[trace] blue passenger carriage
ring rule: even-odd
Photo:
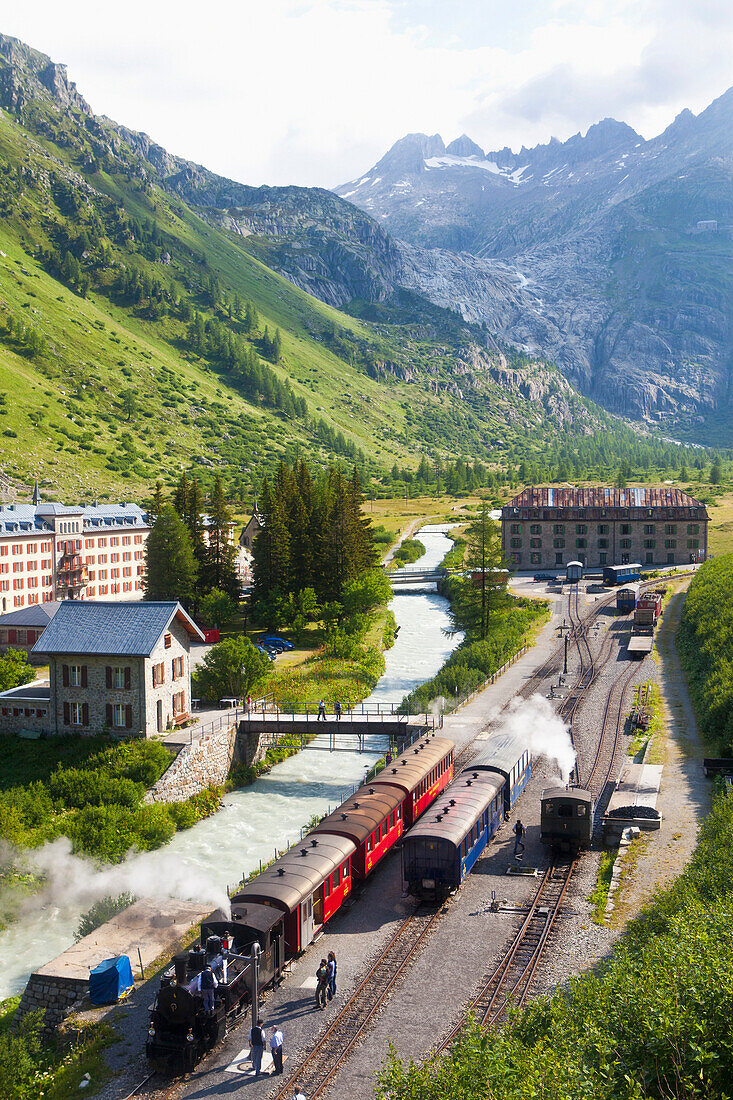
[[[406,836],[402,848],[403,876],[411,893],[422,898],[442,898],[459,886],[499,827],[504,817],[504,779],[499,773],[486,770],[475,771],[470,768],[461,774]]]
[[[486,742],[477,741],[477,746],[484,744],[466,772],[487,771],[501,775],[506,782],[504,788],[504,812],[509,812],[522,793],[532,775],[532,757],[525,740],[509,732],[493,733]]]

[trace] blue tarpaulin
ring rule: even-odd
[[[102,1005],[114,1003],[132,988],[134,984],[129,957],[122,955],[105,960],[90,971],[89,984],[90,999],[94,1005]]]

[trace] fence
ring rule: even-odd
[[[489,677],[476,687],[469,692],[462,696],[458,697],[447,706],[446,710],[453,712],[464,706],[489,686],[493,684],[528,651],[529,646],[524,645],[507,661]]]

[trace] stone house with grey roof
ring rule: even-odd
[[[50,675],[46,690],[48,707],[23,708],[37,712],[21,716],[26,730],[39,728],[50,734],[111,732],[126,736],[150,736],[186,722],[191,713],[190,642],[204,640],[203,634],[178,602],[115,603],[64,601],[31,652],[48,660]],[[18,726],[17,702],[9,691],[0,695],[0,729],[11,730]]]

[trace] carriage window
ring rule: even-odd
[[[398,821],[401,817],[401,806],[398,806],[396,813],[396,814]]]
[[[340,871],[338,867],[333,873],[332,878],[332,887],[334,890],[338,888],[340,884]]]
[[[373,840],[371,835],[367,839],[367,851],[368,853],[372,851],[373,847]]]
[[[578,817],[579,816],[584,816],[586,812],[586,807],[583,805],[578,805],[577,810]]]
[[[348,862],[345,862],[342,867],[342,879],[344,880],[348,878],[349,872],[349,866]]]
[[[544,813],[549,816],[554,815],[554,805],[551,803],[545,804]]]
[[[563,804],[558,807],[558,816],[565,817],[572,816],[573,810],[572,805]]]
[[[324,882],[325,899],[329,897],[331,892],[331,882],[330,877],[327,877]]]

